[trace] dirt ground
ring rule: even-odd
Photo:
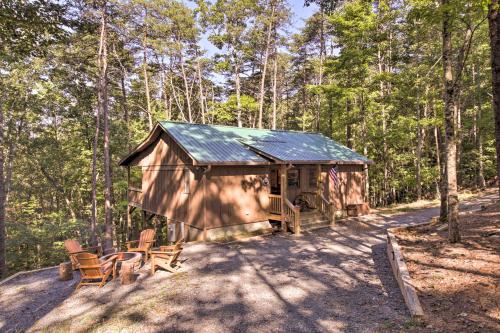
[[[425,329],[415,329],[415,331],[450,332],[500,332],[500,203],[493,203],[460,215],[460,226],[462,233],[462,242],[458,244],[450,244],[447,240],[447,225],[437,224],[412,228],[395,233],[403,250],[403,254],[426,315]]]
[[[392,227],[424,222],[439,213],[437,207],[396,214],[374,214],[355,219],[344,220],[333,227],[317,230],[299,237],[280,234],[250,238],[246,240],[227,244],[188,244],[182,255],[184,262],[183,271],[176,274],[159,271],[153,276],[148,275],[147,264],[141,271],[135,284],[121,287],[119,280],[111,281],[101,289],[87,286],[75,291],[79,278],[76,272],[73,281],[58,282],[56,269],[41,272],[16,278],[0,286],[0,332],[190,332],[407,332],[421,325],[410,318],[391,270],[386,254],[385,229]],[[461,204],[464,210],[475,209],[492,198],[486,197]]]

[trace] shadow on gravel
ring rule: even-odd
[[[57,268],[53,268],[45,271],[23,275],[15,278],[0,286],[0,332],[24,332],[30,328],[37,320],[49,313],[73,293],[79,278],[77,273],[73,280],[62,282],[57,280]]]
[[[387,247],[386,243],[381,243],[372,246],[372,257],[376,271],[378,277],[383,286],[384,291],[386,292],[391,302],[394,306],[394,310],[398,311],[402,314],[409,316],[409,312],[408,312],[401,293],[397,282],[393,274],[391,265],[387,256]]]

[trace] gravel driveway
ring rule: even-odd
[[[339,222],[335,227],[317,230],[299,237],[279,234],[252,238],[228,244],[188,244],[182,256],[185,260],[183,272],[172,274],[161,271],[150,277],[144,268],[135,284],[122,287],[117,280],[107,284],[104,288],[84,287],[75,292],[78,276],[70,282],[57,282],[57,270],[50,270],[15,279],[0,286],[0,331],[14,331],[129,332],[380,332],[400,331],[410,327],[412,323],[390,269],[385,252],[385,228],[426,221],[439,212],[435,207],[393,215],[371,215],[356,219]],[[492,200],[492,195],[464,203],[463,209],[475,209],[482,203]]]

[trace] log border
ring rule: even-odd
[[[412,317],[424,317],[424,312],[419,300],[417,293],[404,260],[400,247],[394,234],[396,230],[406,229],[406,227],[398,227],[396,228],[391,228],[387,230],[387,254],[392,268],[393,274],[397,281],[407,307]],[[420,225],[429,224],[427,223],[421,223]]]

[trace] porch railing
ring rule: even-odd
[[[335,211],[333,203],[325,198],[323,194],[320,194],[320,205],[319,209],[323,215],[325,215],[331,223],[335,222]]]
[[[129,203],[135,204],[138,205],[142,205],[142,201],[143,197],[142,190],[137,188],[131,187],[128,190],[128,199]]]
[[[269,194],[269,201],[270,199],[269,208],[269,212],[272,214],[281,215],[281,196],[279,195]]]
[[[294,230],[293,230],[295,234],[300,234],[301,230],[300,229],[300,208],[296,207],[286,198],[285,199],[285,217],[286,221],[292,224]]]

